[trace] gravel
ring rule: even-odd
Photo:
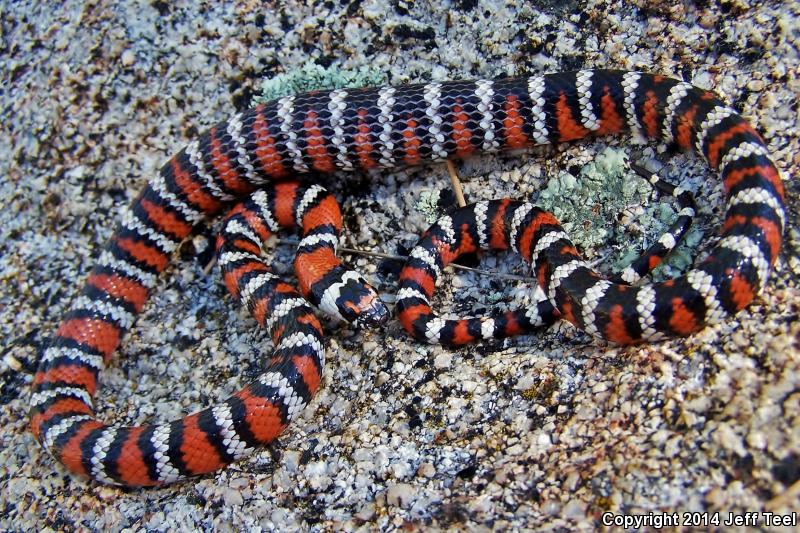
[[[0,2],[0,330],[6,345],[0,375],[0,530],[172,530],[509,529],[592,530],[602,525],[603,513],[637,514],[703,511],[740,514],[749,511],[797,512],[800,489],[800,277],[797,174],[799,166],[800,15],[794,3],[733,1],[692,3],[599,1],[579,2],[412,1],[280,2],[280,7],[261,7],[258,2]],[[407,339],[395,321],[382,332],[333,331],[321,393],[276,444],[214,475],[159,490],[123,491],[71,478],[38,447],[27,428],[28,391],[37,358],[111,232],[118,213],[162,163],[200,131],[246,107],[264,80],[311,64],[333,68],[378,70],[392,83],[536,73],[587,67],[641,69],[676,76],[714,91],[746,115],[765,136],[788,188],[788,239],[771,282],[754,304],[731,319],[685,339],[625,348],[603,345],[562,323],[538,335],[454,350],[421,345]],[[122,424],[166,421],[231,394],[257,373],[270,341],[225,294],[216,272],[206,275],[188,246],[102,376],[97,415]],[[420,194],[446,187],[446,170],[438,166],[387,173],[332,182],[348,213],[347,246],[393,254],[412,244],[427,222],[415,206]],[[507,196],[530,199],[563,169],[586,164],[607,147],[637,153],[626,138],[534,149],[529,156],[482,157],[459,165],[468,200]],[[709,229],[720,224],[720,184],[696,159],[646,147],[643,155],[661,158],[670,177],[697,192]],[[459,290],[443,287],[441,300],[460,310],[492,305],[494,291],[514,297],[514,289],[484,276],[457,273]],[[350,259],[388,294],[395,280],[371,257]],[[485,264],[520,272],[516,259],[490,259]],[[707,234],[697,254],[707,251],[714,238]]]

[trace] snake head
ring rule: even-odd
[[[348,322],[360,328],[375,328],[386,324],[390,317],[390,313],[380,298],[377,291],[358,273],[349,270],[337,275],[338,281],[326,287],[322,294],[313,294],[313,287],[309,299],[328,315]]]
[[[353,306],[352,310],[357,313],[357,317],[352,322],[356,327],[368,329],[376,328],[386,324],[390,318],[390,314],[384,303],[380,299],[374,288],[369,285],[364,285],[366,290],[357,304]]]

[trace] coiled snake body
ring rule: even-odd
[[[41,359],[31,397],[31,428],[39,443],[71,472],[105,483],[132,486],[157,485],[216,470],[275,438],[308,402],[319,385],[324,359],[322,330],[305,298],[260,266],[255,255],[266,233],[281,225],[299,224],[304,232],[298,259],[301,290],[316,304],[338,309],[342,317],[381,325],[388,316],[374,292],[332,258],[339,228],[327,195],[314,187],[305,192],[269,185],[296,175],[403,166],[627,131],[697,152],[722,176],[727,204],[720,240],[705,260],[680,278],[633,287],[624,280],[606,281],[587,267],[555,222],[526,203],[481,203],[439,225],[431,246],[445,254],[480,247],[512,247],[530,260],[553,312],[595,336],[622,344],[692,333],[747,306],[765,283],[781,247],[784,217],[782,182],[761,138],[743,118],[709,92],[663,76],[608,70],[589,70],[515,79],[467,81],[300,94],[255,107],[211,128],[168,161],[123,214],[115,233]],[[171,423],[138,427],[110,426],[94,418],[92,405],[98,374],[145,303],[176,247],[200,222],[260,188],[266,190],[230,214],[219,242],[220,263],[228,286],[270,331],[276,347],[262,376],[220,404]],[[400,320],[411,333],[429,341],[459,343],[494,334],[498,324],[485,321],[451,327],[432,315],[427,304],[435,274],[444,262],[428,249],[416,253],[402,278],[398,307]]]

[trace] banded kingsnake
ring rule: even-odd
[[[255,268],[246,274],[246,255],[222,261],[241,296],[255,302],[255,316],[277,316],[276,349],[266,370],[257,380],[221,404],[168,424],[138,427],[113,427],[94,419],[92,404],[98,374],[141,309],[177,246],[201,220],[217,213],[229,202],[294,174],[393,167],[579,139],[591,135],[615,134],[624,130],[698,152],[721,174],[728,204],[721,238],[708,257],[683,277],[637,287],[603,281],[589,270],[546,216],[520,204],[479,204],[472,210],[475,220],[500,220],[492,215],[503,208],[511,214],[510,226],[546,233],[537,274],[561,316],[594,335],[622,344],[674,335],[688,335],[747,306],[765,283],[781,248],[785,220],[782,181],[762,139],[744,119],[709,92],[663,76],[607,70],[588,70],[523,78],[453,82],[303,94],[260,105],[210,129],[171,159],[124,213],[119,227],[44,354],[35,377],[31,402],[31,427],[38,441],[71,472],[107,483],[134,486],[165,484],[222,467],[274,438],[309,400],[318,386],[324,358],[320,324],[291,288]],[[406,322],[418,331],[416,309],[427,298],[425,290],[404,299]],[[428,282],[421,274],[405,277],[419,289]],[[468,335],[453,334],[451,341],[478,335],[467,328]],[[439,228],[447,234],[456,227],[444,225]],[[367,306],[377,303],[365,292]],[[248,235],[240,244],[253,247]]]

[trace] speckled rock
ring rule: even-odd
[[[601,526],[604,512],[631,513],[797,511],[800,504],[800,245],[798,218],[800,35],[798,6],[790,2],[546,2],[367,0],[351,2],[137,2],[88,1],[0,3],[0,117],[0,331],[5,340],[0,379],[0,530],[103,530],[122,531],[194,529],[233,531],[491,529],[593,530]],[[329,361],[321,392],[275,445],[217,474],[164,489],[128,492],[71,479],[42,452],[27,429],[28,389],[38,356],[113,228],[118,208],[129,202],[161,163],[203,129],[247,106],[266,79],[310,65],[378,71],[392,83],[536,73],[587,67],[634,68],[674,75],[718,93],[762,131],[787,182],[789,226],[786,245],[770,284],[751,308],[687,339],[626,348],[603,345],[562,323],[538,335],[454,350],[415,344],[393,322],[384,331],[367,333],[332,328]],[[101,380],[97,415],[122,424],[169,420],[226,396],[255,376],[270,348],[269,338],[225,294],[215,272],[208,275],[187,245]],[[507,196],[534,200],[555,176],[576,175],[607,148],[664,163],[665,175],[697,192],[704,236],[696,253],[700,258],[712,242],[722,205],[721,186],[699,160],[621,138],[535,149],[525,155],[476,158],[459,165],[468,200]],[[445,168],[435,166],[336,180],[330,185],[345,202],[349,247],[395,254],[411,245],[427,224],[418,199],[447,185]],[[530,287],[473,274],[457,273],[458,290],[443,286],[439,305],[461,314],[492,305],[524,304]],[[390,297],[395,279],[371,257],[351,258]],[[488,257],[482,267],[524,274],[513,257]],[[633,243],[640,242],[633,215],[622,221]],[[595,259],[617,252],[609,245],[596,245]]]

